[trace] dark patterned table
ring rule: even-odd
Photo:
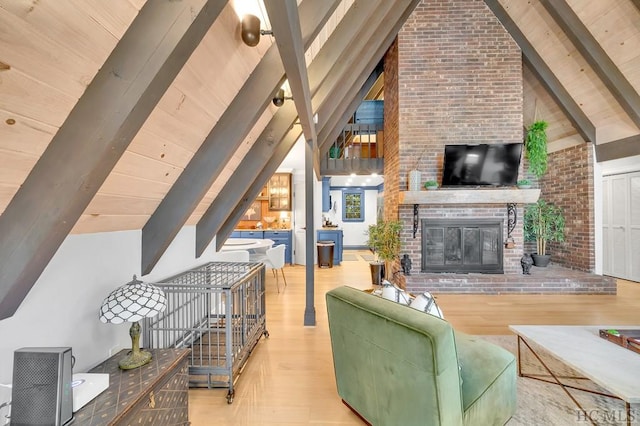
[[[188,385],[189,381],[188,362],[189,349],[156,349],[151,351],[153,358],[149,364],[132,370],[119,370],[118,360],[126,354],[127,350],[122,351],[92,369],[89,373],[109,373],[109,388],[74,414],[74,425],[125,425],[136,424],[163,425],[188,425]]]

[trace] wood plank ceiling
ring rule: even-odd
[[[366,4],[356,0],[267,2],[267,8],[258,0],[236,0],[228,4],[219,0],[220,13],[155,105],[79,217],[65,218],[73,221],[70,233],[88,233],[144,229],[152,217],[218,124],[233,120],[223,118],[226,111],[245,99],[240,94],[276,41],[273,36],[263,36],[256,47],[248,47],[240,40],[238,12],[241,6],[250,6],[259,13],[265,29],[270,27],[267,10],[288,14],[273,20],[280,53],[286,55],[284,67],[291,73],[294,89],[302,94],[295,98],[307,139],[331,134],[349,112],[333,110],[350,108],[381,55],[344,42],[339,60],[354,66],[360,60],[366,63],[364,71],[347,77],[326,71],[334,64],[323,62],[321,49],[348,13],[357,13]],[[146,4],[144,0],[40,0],[0,0],[0,214],[0,230],[12,227],[4,213],[81,98],[138,17]],[[577,106],[595,128],[595,143],[606,158],[640,154],[639,120],[631,114],[640,89],[640,9],[634,0],[485,0],[489,8],[501,7]],[[157,258],[183,224],[196,225],[235,175],[248,176],[237,168],[267,129],[279,110],[268,101],[276,87],[270,87],[260,109],[243,124],[248,128],[227,141],[233,148],[211,180],[203,180],[203,190],[195,194],[193,204],[151,257]],[[548,120],[551,150],[585,142],[582,136],[535,70],[523,67],[525,126],[537,118]],[[593,45],[577,46],[575,27],[563,20],[569,12],[592,38],[601,55],[605,55],[618,73],[608,80],[597,70],[589,52],[598,54]],[[316,33],[292,12],[296,5],[328,15]],[[251,163],[255,170],[246,187],[263,185],[269,158]],[[217,229],[248,201],[236,198],[224,204],[224,217],[215,220]],[[339,84],[350,94],[338,104],[324,102]],[[101,128],[87,129],[87,145],[92,146],[101,136]],[[76,162],[58,159],[60,169],[81,170]],[[300,56],[301,39],[312,34],[311,42],[304,43],[304,62]],[[311,130],[309,119],[318,112],[321,122]],[[357,30],[372,37],[376,30],[365,25]],[[323,85],[313,82],[318,74],[331,80]],[[275,143],[293,138],[284,132]],[[116,109],[109,114],[138,114]],[[401,23],[406,13],[397,13],[394,19]],[[287,27],[297,23],[301,30],[287,31]],[[213,235],[202,235],[202,246]],[[0,234],[0,254],[6,241]],[[56,187],[55,172],[48,184]],[[406,2],[406,7],[412,10],[416,2]],[[384,8],[385,0],[373,3]],[[52,244],[50,258],[58,247]],[[206,1],[191,0],[195,6]],[[7,268],[1,259],[0,271]],[[87,176],[76,176],[81,183]],[[370,60],[365,55],[378,55]]]

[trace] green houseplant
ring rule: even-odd
[[[536,241],[537,245],[537,253],[532,254],[535,266],[547,266],[550,260],[550,255],[547,254],[547,242],[563,242],[565,239],[565,218],[561,208],[540,198],[536,203],[526,207],[524,218],[524,236],[526,241]]]
[[[547,122],[543,120],[537,120],[530,125],[526,132],[525,143],[525,156],[529,163],[529,171],[538,178],[542,177],[545,173],[547,169],[547,137],[546,130],[548,126]]]
[[[517,181],[517,185],[519,188],[526,189],[531,188],[531,181],[527,179],[522,179]]]
[[[437,181],[433,180],[429,180],[424,183],[424,188],[429,190],[430,189],[437,189],[438,185]]]
[[[402,226],[401,221],[388,221],[380,220],[374,225],[369,225],[367,232],[368,237],[367,244],[373,251],[375,256],[375,260],[371,264],[372,279],[374,284],[379,284],[379,278],[383,275],[389,282],[392,275],[392,262],[399,258],[400,248],[401,248],[400,233]]]

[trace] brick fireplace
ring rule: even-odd
[[[421,219],[421,272],[443,272],[466,273],[473,272],[503,274],[503,245],[502,232],[503,224],[501,220],[461,219]]]
[[[385,130],[384,153],[385,160],[384,217],[388,220],[401,219],[402,254],[408,254],[413,267],[410,275],[405,277],[400,273],[397,281],[411,291],[429,290],[447,292],[546,292],[550,289],[562,292],[616,292],[610,282],[581,286],[570,281],[564,288],[561,278],[549,278],[548,284],[522,274],[520,259],[524,250],[522,219],[526,203],[535,201],[521,199],[518,189],[470,188],[457,191],[442,188],[433,192],[435,199],[423,199],[429,191],[408,192],[408,175],[411,170],[420,170],[422,181],[431,180],[441,181],[445,144],[518,143],[523,141],[523,112],[522,59],[520,49],[482,0],[424,0],[416,8],[399,33],[384,59],[385,91]],[[503,274],[459,274],[422,272],[421,221],[429,219],[491,220],[502,224],[502,252]],[[517,218],[516,226],[508,230],[510,203]]]

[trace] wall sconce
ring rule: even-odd
[[[251,47],[258,45],[261,35],[271,35],[273,34],[271,30],[260,30],[260,24],[261,24],[260,20],[256,15],[248,14],[243,16],[241,23],[241,38],[245,44]]]
[[[286,97],[285,94],[285,90],[281,88],[276,92],[276,94],[272,100],[273,104],[277,107],[281,107],[284,103],[285,100],[291,100],[294,98],[292,97]]]
[[[148,363],[152,357],[151,353],[140,349],[139,345],[140,335],[140,326],[138,322],[144,318],[153,317],[166,309],[166,300],[164,292],[154,285],[140,281],[134,275],[133,280],[110,293],[104,300],[100,309],[100,322],[118,324],[128,321],[132,324],[129,331],[132,341],[132,349],[127,356],[119,360],[119,367],[124,370],[134,369]]]

